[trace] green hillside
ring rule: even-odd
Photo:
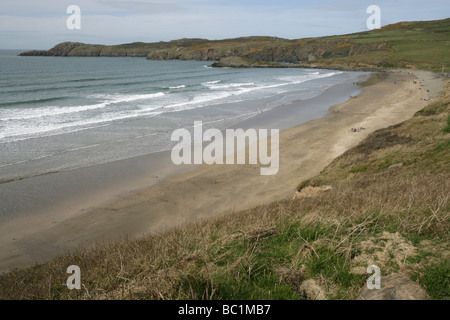
[[[353,45],[387,44],[382,50],[374,50],[358,55],[339,57],[326,58],[320,61],[317,61],[317,65],[326,66],[337,64],[352,66],[364,65],[385,68],[415,68],[428,70],[436,72],[441,72],[443,67],[445,72],[449,72],[450,64],[450,18],[445,20],[422,22],[403,22],[383,27],[381,30],[376,30],[344,36]],[[334,39],[343,37],[330,37]]]
[[[445,20],[414,22],[401,22],[386,26],[379,30],[367,31],[353,34],[291,40],[271,37],[248,37],[220,40],[194,39],[181,39],[168,42],[146,43],[140,42],[110,46],[85,44],[69,42],[62,43],[47,51],[29,51],[20,55],[64,56],[124,56],[145,57],[156,60],[165,59],[198,60],[216,61],[228,57],[238,57],[260,62],[286,62],[291,63],[290,67],[316,67],[340,69],[361,69],[365,70],[397,68],[415,68],[437,72],[450,71],[450,18]],[[249,66],[258,67],[262,63],[254,63]]]

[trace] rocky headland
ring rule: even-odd
[[[315,38],[292,39],[258,36],[219,40],[212,40],[196,38],[148,43],[138,42],[116,45],[87,44],[76,42],[65,42],[57,45],[48,51],[34,50],[21,53],[20,56],[64,56],[95,57],[145,57],[150,60],[184,60],[217,61],[213,66],[218,67],[298,67],[369,71],[373,70],[402,68],[407,69],[424,69],[436,72],[450,68],[450,61],[447,54],[449,39],[450,19],[415,22],[401,22],[386,26],[381,29],[350,34]]]

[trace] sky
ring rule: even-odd
[[[61,42],[72,41],[96,44],[118,44],[138,41],[147,42],[166,41],[183,38],[204,38],[213,40],[247,36],[271,36],[292,39],[367,31],[366,21],[371,15],[366,12],[369,5],[378,5],[381,10],[381,26],[402,21],[410,21],[444,19],[450,17],[450,0],[318,0],[312,1],[290,0],[161,0],[0,0],[0,49],[48,49]],[[69,29],[66,23],[72,12],[67,14],[67,8],[71,5],[78,5],[80,12],[80,29]]]

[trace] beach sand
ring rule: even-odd
[[[113,199],[103,198],[100,205],[89,207],[89,202],[72,204],[75,214],[63,214],[69,211],[63,200],[58,211],[20,217],[7,221],[0,226],[0,272],[16,267],[22,267],[51,258],[58,254],[79,248],[86,248],[96,243],[119,240],[126,236],[141,236],[154,232],[158,233],[181,224],[195,221],[273,201],[292,198],[299,183],[316,175],[336,157],[357,144],[375,130],[402,122],[429,103],[420,99],[435,97],[442,88],[444,82],[430,73],[412,71],[418,78],[410,75],[411,70],[392,71],[384,81],[365,88],[360,95],[343,103],[331,106],[330,111],[326,116],[280,132],[280,168],[278,174],[273,176],[260,176],[260,165],[203,165],[184,169],[179,167],[176,175],[168,153],[162,153],[160,157],[167,157],[167,167],[161,169],[163,179],[157,183],[150,180],[156,177],[143,178],[139,184],[134,184],[135,192],[128,189],[131,185],[125,178],[120,187],[122,196]],[[426,86],[419,90],[419,84],[412,84],[417,78]],[[350,128],[367,128],[359,132],[350,132]],[[135,185],[147,185],[144,189]]]

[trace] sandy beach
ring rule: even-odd
[[[145,175],[148,165],[143,166],[131,175],[124,172],[122,177],[102,182],[106,185],[103,197],[95,193],[95,200],[66,203],[63,198],[52,212],[38,212],[33,216],[27,215],[11,219],[0,225],[0,271],[26,266],[38,261],[44,261],[69,250],[88,247],[96,243],[119,240],[126,236],[141,236],[153,232],[159,233],[170,227],[211,217],[231,211],[239,210],[278,200],[292,198],[299,183],[316,175],[336,157],[357,144],[374,131],[406,120],[423,107],[442,90],[443,82],[431,73],[421,71],[399,70],[390,72],[385,80],[365,88],[360,95],[339,104],[329,102],[330,112],[321,118],[309,121],[301,125],[281,131],[280,136],[280,168],[278,174],[273,176],[260,176],[260,165],[209,165],[178,167],[172,166],[169,152],[159,154],[158,163],[168,163],[158,169],[158,175]],[[80,197],[89,198],[89,188],[80,191]],[[99,170],[116,170],[113,163]],[[77,177],[76,172],[67,172],[68,177]],[[119,195],[112,200],[109,196],[112,191]],[[351,128],[366,128],[358,132],[351,132]],[[257,126],[256,122],[248,122],[247,127]],[[423,86],[413,83],[414,79],[422,82]],[[137,166],[140,159],[135,159]],[[103,187],[99,183],[96,188]],[[31,200],[33,195],[27,195]]]

